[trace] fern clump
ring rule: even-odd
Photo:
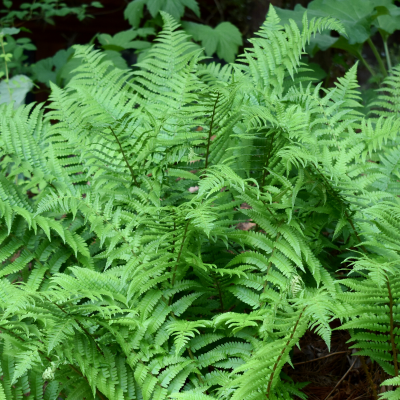
[[[362,115],[355,66],[329,91],[296,76],[302,68],[299,60],[311,35],[323,29],[344,30],[334,18],[304,19],[302,32],[294,22],[282,27],[273,7],[251,48],[230,65],[203,64],[205,56],[167,13],[163,14],[164,28],[156,43],[134,71],[117,70],[91,47],[76,46],[74,55],[82,61],[65,90],[52,85],[51,111],[44,113],[42,106],[2,106],[0,121],[1,172],[0,177],[0,251],[1,367],[0,398],[17,399],[30,392],[31,398],[51,400],[57,397],[68,399],[246,399],[305,398],[301,391],[304,384],[294,383],[280,373],[294,347],[307,329],[315,330],[330,346],[330,320],[339,317],[345,320],[343,327],[365,331],[377,330],[373,320],[381,318],[386,342],[379,350],[372,343],[380,340],[377,334],[355,333],[354,339],[367,355],[381,363],[387,372],[397,378],[395,326],[397,301],[397,261],[399,170],[397,153],[390,150],[399,145],[399,120],[396,113],[385,114],[378,120]],[[335,274],[343,261],[330,255],[333,248],[345,257],[356,257],[351,273],[357,275],[337,282]],[[251,230],[236,229],[239,223],[252,220]],[[365,299],[371,290],[380,300],[376,305]],[[400,90],[392,77],[385,83]]]

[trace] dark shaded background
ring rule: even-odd
[[[23,26],[33,31],[30,35],[21,31],[20,36],[30,36],[37,48],[36,52],[30,52],[27,62],[32,63],[54,55],[58,50],[65,49],[74,44],[86,44],[98,33],[114,34],[124,30],[130,29],[130,25],[124,18],[123,12],[130,0],[99,0],[104,8],[89,8],[88,12],[94,16],[81,22],[73,15],[55,18],[55,25],[51,25],[41,20],[33,20],[17,24],[17,26]],[[189,8],[182,19],[210,25],[214,27],[223,21],[229,21],[238,27],[243,36],[245,46],[249,46],[247,39],[251,38],[264,21],[270,4],[282,8],[293,9],[297,3],[305,7],[312,0],[198,0],[201,12],[200,19]],[[331,87],[337,79],[345,74],[346,70],[352,66],[357,60],[352,56],[340,50],[331,48],[326,51],[319,51],[310,61],[318,63],[329,75],[325,78],[324,87]],[[374,88],[378,85],[369,83],[370,74],[360,62],[358,70],[358,78],[363,89]],[[34,100],[40,102],[48,100],[49,90],[45,85],[41,85],[28,95],[30,101]],[[377,63],[369,47],[364,45],[363,54],[365,59],[374,67]],[[389,47],[395,43],[400,44],[400,30],[394,33],[389,40]],[[383,42],[378,34],[372,38],[379,51],[383,53]],[[89,4],[91,0],[66,0],[67,4],[71,6],[77,6],[83,3]],[[135,63],[135,55],[123,53],[129,65]],[[13,8],[19,8],[19,5],[28,0],[15,0]],[[145,13],[142,23],[151,17],[145,6]],[[242,53],[242,47],[238,53]]]
[[[59,50],[75,44],[86,44],[97,32],[113,34],[130,28],[129,23],[124,19],[123,12],[129,1],[121,0],[99,0],[104,7],[103,9],[90,9],[91,14],[95,17],[79,22],[75,16],[71,16],[55,18],[56,24],[54,26],[35,20],[22,23],[32,31],[32,41],[38,47],[33,62],[53,55]],[[250,38],[259,27],[265,19],[270,3],[279,7],[293,9],[296,4],[307,5],[311,0],[198,0],[201,11],[200,20],[190,9],[185,15],[184,19],[208,24],[214,27],[223,21],[230,21],[239,28],[245,38]],[[85,1],[66,1],[70,5],[78,5],[84,3],[89,3],[89,0]],[[25,0],[15,1],[15,6],[27,1]],[[144,19],[152,17],[145,14]]]
[[[32,31],[30,37],[38,49],[34,52],[30,52],[28,62],[33,63],[42,59],[53,56],[58,50],[67,48],[74,44],[86,44],[98,33],[114,34],[124,30],[130,29],[130,25],[124,18],[123,12],[130,0],[100,0],[104,7],[103,9],[91,8],[87,9],[94,17],[80,21],[73,15],[55,18],[55,25],[46,24],[41,20],[33,20],[20,24]],[[312,0],[198,0],[201,12],[201,18],[197,17],[189,8],[182,19],[211,25],[213,28],[223,21],[229,21],[238,27],[244,37],[244,45],[249,46],[247,39],[251,38],[264,21],[270,4],[283,8],[293,9],[297,3],[305,7]],[[311,61],[318,63],[329,75],[325,80],[325,87],[333,86],[338,77],[342,76],[357,60],[353,57],[340,50],[330,48],[324,52],[319,51]],[[361,63],[358,69],[359,82],[364,89],[375,87],[368,82],[370,74]],[[44,101],[48,98],[49,90],[41,84],[40,89],[35,91],[29,100]],[[364,45],[363,55],[372,66],[376,66],[376,60],[369,47]],[[373,40],[378,50],[383,52],[383,44],[379,35],[375,35]],[[68,5],[75,6],[84,3],[88,4],[91,0],[67,0]],[[389,40],[389,46],[394,43],[400,43],[400,29]],[[142,22],[152,17],[145,7],[145,14]],[[14,4],[14,8],[28,0],[16,0]],[[135,59],[128,55],[128,64],[132,64]],[[21,36],[26,36],[27,32],[21,32]],[[239,49],[240,54],[243,49]]]

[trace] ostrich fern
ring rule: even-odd
[[[361,351],[381,364],[385,371],[398,379],[397,341],[399,204],[399,120],[393,102],[383,95],[377,106],[389,109],[379,119],[362,116],[355,66],[331,90],[297,78],[304,47],[313,33],[329,28],[344,34],[342,26],[333,18],[303,19],[303,31],[294,23],[282,27],[272,5],[266,20],[249,49],[233,65],[201,64],[205,57],[169,15],[163,14],[164,28],[156,44],[133,72],[116,69],[91,47],[76,46],[74,55],[82,60],[76,74],[64,90],[53,85],[49,112],[44,113],[41,104],[18,107],[2,105],[0,124],[0,254],[1,366],[0,399],[68,399],[151,400],[172,398],[190,400],[222,399],[247,400],[304,397],[301,384],[290,381],[279,372],[290,359],[290,352],[308,328],[318,333],[330,346],[330,320],[341,317],[345,328],[351,329]],[[341,261],[330,256],[332,248],[356,260],[348,279],[334,280]],[[237,230],[238,223],[251,219],[256,227],[250,231]],[[385,82],[396,94],[400,89],[396,74]],[[375,320],[382,321],[382,335],[367,332],[379,330]],[[378,304],[371,304],[369,293],[373,293]]]

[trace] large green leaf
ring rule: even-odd
[[[14,35],[19,33],[20,31],[20,29],[13,27],[9,27],[11,28],[3,28],[0,33],[4,34],[5,35]]]
[[[36,64],[32,65],[32,69],[34,74],[34,79],[40,82],[44,83],[49,87],[51,81],[59,86],[63,86],[64,82],[62,81],[68,76],[69,72],[67,74],[65,67],[69,61],[73,62],[72,60],[72,56],[74,52],[72,47],[65,50],[63,49],[59,51],[52,57],[40,60]],[[74,68],[78,66],[76,64]]]
[[[189,8],[198,16],[200,16],[200,12],[198,4],[196,0],[135,0],[130,2],[124,12],[125,19],[128,19],[133,28],[137,28],[138,27],[143,16],[143,8],[145,4],[152,17],[155,18],[160,11],[164,11],[168,13],[177,20],[180,20],[185,11],[185,7]]]
[[[120,32],[112,36],[108,34],[101,34],[97,37],[101,45],[102,44],[103,49],[108,50],[120,51],[128,49],[144,49],[150,46],[149,42],[142,40],[133,40],[138,36],[146,36],[151,34],[155,34],[154,29],[150,28],[143,28],[139,30],[134,30],[132,29],[125,31]]]
[[[54,65],[53,60],[51,57],[49,58],[43,59],[32,65],[32,69],[35,76],[34,78],[38,81],[46,84],[48,86],[50,81],[51,82],[56,83],[56,78],[57,74],[56,70],[53,70]]]
[[[308,10],[318,11],[325,15],[339,19],[344,26],[349,39],[349,44],[364,43],[371,35],[371,25],[375,11],[374,8],[374,4],[369,0],[313,0],[308,6]]]
[[[218,57],[228,62],[233,62],[238,51],[238,47],[242,44],[242,39],[240,31],[234,25],[229,22],[222,22],[215,28],[205,25],[199,24],[192,22],[183,22],[182,24],[187,33],[191,35],[195,41],[201,42],[207,56],[211,56],[212,54],[217,53]]]
[[[52,57],[41,60],[32,66],[32,68],[34,75],[34,79],[45,84],[50,87],[50,81],[61,87],[66,85],[74,75],[74,70],[81,65],[81,59],[73,57],[74,51],[72,47],[66,50],[60,50]],[[104,52],[105,56],[104,60],[110,60],[117,68],[124,69],[128,68],[126,61],[123,58],[120,53],[120,47],[117,52],[110,45],[110,48],[106,48]]]
[[[114,65],[116,67],[120,69],[127,69],[128,67],[126,60],[122,57],[120,52],[119,51],[109,50],[105,50],[104,52],[105,56],[104,60],[107,61],[107,60],[111,61]]]
[[[160,11],[164,11],[170,14],[174,18],[178,20],[183,16],[184,12],[184,8],[187,7],[193,11],[197,16],[200,16],[200,11],[196,0],[147,0],[147,7],[152,16],[155,17]]]
[[[332,46],[333,48],[337,48],[345,51],[349,53],[358,58],[360,58],[363,45],[362,43],[358,43],[350,44],[348,39],[344,38],[345,37],[340,37]]]
[[[14,101],[14,107],[16,108],[24,103],[26,95],[32,88],[33,84],[32,80],[28,77],[24,75],[17,75],[7,81],[3,79],[0,83],[0,104],[7,103]]]
[[[377,15],[372,24],[379,29],[383,34],[383,32],[389,35],[400,29],[400,7],[395,6],[390,0],[371,0],[375,6],[377,10]]]
[[[124,12],[125,19],[127,19],[134,29],[138,27],[143,16],[143,8],[146,3],[146,0],[134,0],[129,3]]]

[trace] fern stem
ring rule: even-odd
[[[176,274],[177,268],[179,264],[183,249],[184,244],[185,242],[188,229],[190,221],[187,221],[184,232],[180,248],[176,263],[174,267],[173,274],[171,281],[171,286],[173,287],[175,283]],[[169,306],[172,302],[172,298],[171,296],[169,303]]]
[[[191,347],[186,347],[187,350],[190,358],[191,358],[194,362],[195,358],[190,348]],[[203,379],[200,373],[198,371],[196,374],[201,384],[205,384],[204,383]]]
[[[271,253],[269,264],[268,264],[266,276],[268,276],[270,269],[272,265],[272,263],[271,259],[273,256],[276,249],[276,246],[274,245],[272,252]],[[265,278],[263,286],[263,293],[265,293],[265,290],[267,285],[267,281]],[[275,242],[275,245],[279,239],[280,235],[280,233],[279,231],[276,237]],[[260,305],[261,308],[262,304],[262,302]],[[281,221],[281,223],[279,226],[283,223]]]
[[[272,263],[271,259],[273,256],[276,249],[276,247],[275,245],[279,239],[280,235],[280,232],[278,232],[274,243],[274,246],[271,253],[270,260],[268,264],[266,276],[268,276]],[[265,290],[267,286],[267,281],[265,278],[263,285],[263,293],[265,293]],[[278,227],[279,230],[279,228],[283,222],[281,221]],[[260,307],[262,307],[264,303],[260,303]]]
[[[267,274],[265,275],[268,275],[271,267],[272,266],[272,262],[271,259],[273,256],[276,249],[276,247],[275,245],[273,249],[272,251],[270,259],[267,270]],[[280,232],[278,232],[278,233],[275,240],[275,244],[276,244],[279,239],[280,235]],[[266,280],[264,284],[264,290],[266,285]]]
[[[342,201],[342,199],[338,196],[336,194],[331,186],[329,182],[326,178],[316,166],[315,168],[316,170],[320,175],[326,184],[327,185],[327,189],[336,197],[340,200]],[[345,210],[345,215],[347,219],[347,220],[351,226],[356,237],[360,244],[362,241],[358,233],[350,216],[349,215],[347,210]],[[364,253],[368,253],[368,252],[364,245],[360,246],[364,252]],[[346,204],[345,207],[347,208]]]
[[[283,348],[274,365],[268,384],[267,391],[266,395],[268,400],[270,392],[274,375],[275,374],[279,363],[283,355],[293,338],[296,331],[298,325],[307,306],[305,306],[301,312],[298,318],[291,334],[288,340]]]
[[[103,351],[101,349],[91,333],[87,331],[87,330],[82,324],[80,321],[74,318],[75,321],[78,325],[85,333],[94,343],[96,347],[100,354],[104,355]],[[52,304],[59,308],[62,312],[68,315],[69,315],[64,309],[57,304],[53,302],[52,303]]]
[[[345,212],[346,217],[352,228],[360,244],[361,242],[362,244],[361,238],[359,236],[358,231],[357,231],[351,218],[348,214],[347,209]],[[364,252],[364,253],[368,253],[367,249],[362,245],[363,246],[360,246]]]
[[[265,180],[267,175],[267,169],[272,151],[273,143],[276,131],[274,131],[274,132],[271,136],[271,141],[267,156],[265,163],[264,168],[261,185],[261,191],[262,191],[265,184]]]
[[[124,158],[126,164],[129,170],[133,181],[136,186],[139,186],[135,175],[133,170],[127,159],[127,158],[120,142],[112,127],[110,127],[110,129],[117,142],[121,152]]]
[[[211,120],[208,138],[207,145],[205,161],[205,169],[209,168],[208,167],[208,162],[210,146],[213,129],[214,119],[215,117],[216,107],[219,100],[220,94],[218,91],[217,97],[214,103]]]
[[[378,62],[379,66],[384,77],[388,76],[387,75],[387,71],[384,64],[382,59],[376,47],[372,41],[371,38],[368,38],[367,41]]]
[[[223,301],[222,294],[220,286],[218,279],[215,279],[216,284],[218,291],[220,300],[221,308],[221,312],[224,312],[224,306]]]
[[[389,306],[390,328],[390,337],[392,349],[394,366],[395,378],[399,375],[398,367],[397,352],[396,345],[394,337],[394,329],[393,308],[393,298],[392,294],[389,279],[386,275],[388,293],[389,295]]]

